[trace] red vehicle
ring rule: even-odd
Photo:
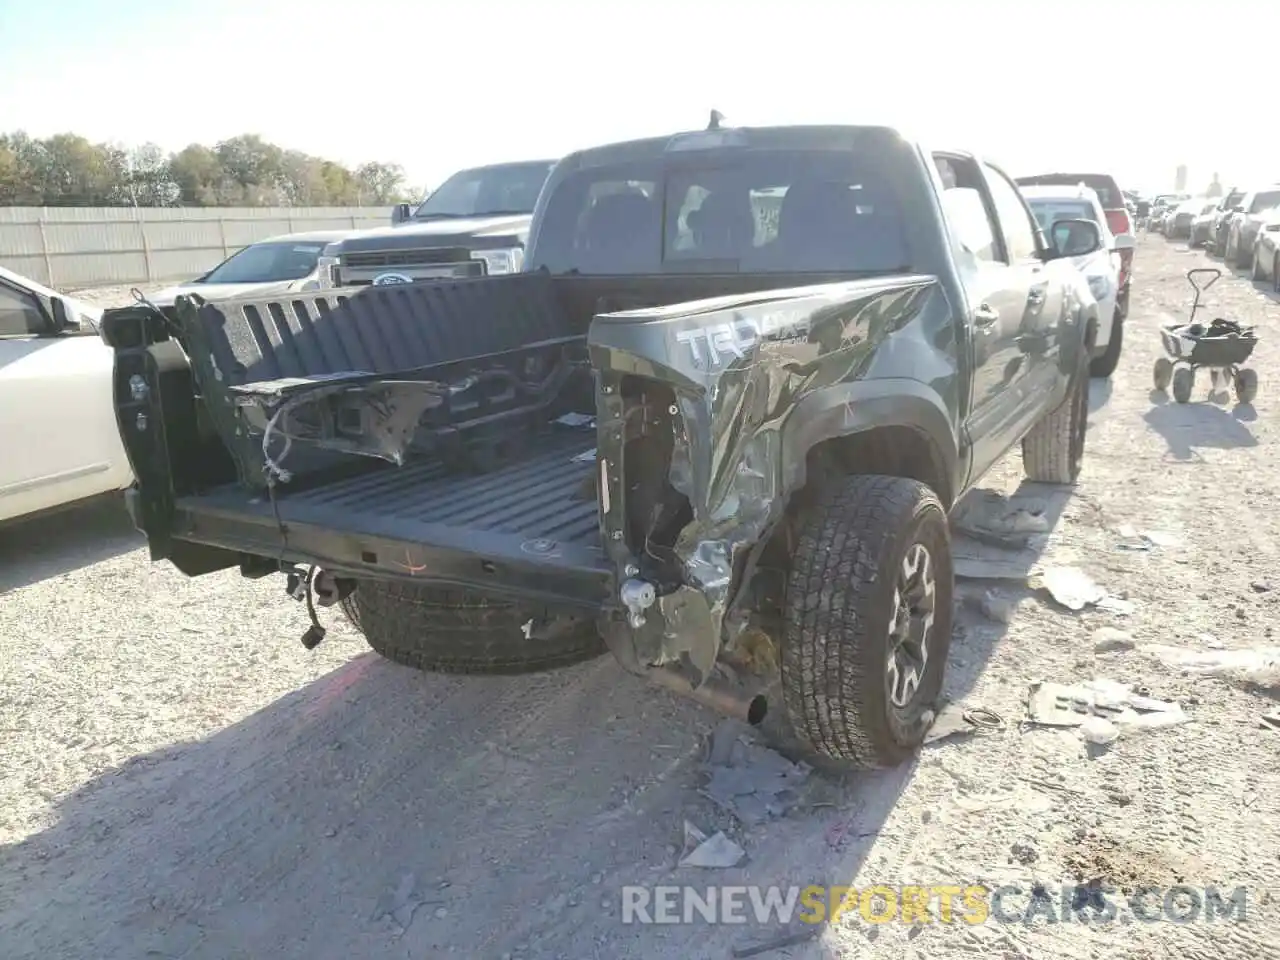
[[[1096,192],[1104,209],[1108,228],[1113,235],[1133,234],[1133,227],[1123,193],[1115,179],[1111,175],[1095,173],[1051,173],[1015,178],[1016,183],[1022,186],[1041,185],[1074,185],[1082,183]],[[1119,250],[1121,261],[1117,307],[1119,318],[1127,318],[1129,302],[1129,283],[1134,249]]]

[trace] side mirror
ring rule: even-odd
[[[1058,258],[1088,255],[1102,249],[1102,243],[1100,230],[1097,224],[1089,220],[1065,219],[1054,222],[1050,234],[1054,247],[1054,256]]]
[[[1244,211],[1244,207],[1240,205],[1235,205],[1230,208],[1230,212],[1235,213],[1239,213]]]
[[[56,334],[60,334],[79,331],[80,323],[73,308],[69,307],[65,300],[54,295],[51,299],[51,306]]]
[[[1136,243],[1132,234],[1124,233],[1115,237],[1115,244],[1114,248],[1116,251],[1131,250],[1135,249]]]
[[[411,211],[408,203],[397,203],[393,209],[391,221],[393,225],[397,225],[411,219]]]

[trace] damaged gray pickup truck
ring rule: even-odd
[[[1062,220],[1046,238],[1006,174],[967,152],[933,152],[885,127],[721,128],[582,150],[558,162],[534,210],[525,273],[216,304],[185,297],[169,319],[143,304],[108,312],[102,329],[114,352],[117,419],[137,480],[127,503],[152,552],[192,577],[235,566],[248,578],[283,572],[289,593],[310,611],[309,648],[324,638],[315,608],[338,605],[380,655],[424,670],[514,673],[563,665],[611,650],[627,669],[759,724],[816,759],[851,765],[894,765],[920,745],[942,682],[951,632],[953,585],[947,512],[960,495],[1018,443],[1031,480],[1072,484],[1082,464],[1093,314],[1069,259],[1099,245],[1096,225]]]

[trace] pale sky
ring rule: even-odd
[[[984,152],[1015,175],[1064,168],[1112,171],[1126,188],[1168,189],[1178,163],[1188,164],[1192,190],[1202,189],[1216,170],[1226,185],[1239,181],[1280,179],[1280,85],[1271,59],[1280,9],[1267,0],[1217,2],[924,0],[740,0],[593,0],[416,0],[0,0],[0,131],[21,128],[38,137],[65,131],[131,145],[152,141],[169,150],[246,133],[351,165],[374,159],[402,163],[414,185],[433,185],[464,165],[562,155],[578,147],[704,126],[713,106],[736,124],[886,122],[928,138],[930,143]]]

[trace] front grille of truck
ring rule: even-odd
[[[468,248],[449,248],[395,249],[394,250],[353,252],[344,255],[342,261],[344,266],[362,269],[368,268],[425,266],[457,263],[464,264],[472,263],[481,264],[478,260],[472,261]]]

